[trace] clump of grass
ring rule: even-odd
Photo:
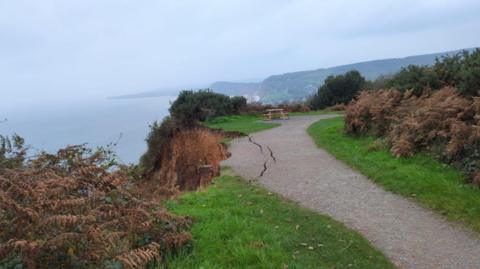
[[[192,228],[193,242],[193,249],[185,250],[175,257],[168,260],[168,268],[308,268],[393,268],[390,262],[357,233],[330,218],[301,207],[261,188],[247,183],[227,170],[220,177],[215,179],[214,184],[205,191],[185,194],[177,203],[172,202],[167,206],[175,213],[194,217],[196,221]]]
[[[465,177],[460,171],[438,161],[430,155],[420,153],[410,157],[395,158],[386,148],[375,148],[375,138],[367,136],[353,137],[345,134],[343,130],[344,124],[343,118],[324,119],[309,127],[308,131],[318,146],[323,148],[340,160],[345,162],[388,190],[414,199],[427,207],[431,208],[444,215],[449,219],[465,223],[476,231],[480,231],[480,192],[477,188],[465,183]]]

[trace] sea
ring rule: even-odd
[[[22,106],[18,108],[11,106],[6,109],[0,109],[0,135],[7,135],[17,134],[24,138],[26,142],[31,148],[30,156],[42,151],[54,153],[59,149],[69,145],[74,145],[87,143],[90,147],[106,146],[111,143],[116,144],[114,148],[120,162],[127,164],[132,163],[138,163],[140,156],[146,151],[146,144],[145,140],[149,132],[151,124],[155,121],[161,121],[168,113],[168,109],[175,96],[165,96],[163,97],[155,97],[131,99],[113,99],[101,98],[93,100],[45,105]]]

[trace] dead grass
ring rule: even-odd
[[[158,169],[154,170],[150,180],[153,180],[155,184],[165,191],[173,193],[184,190],[194,190],[209,185],[213,177],[219,175],[220,166],[220,162],[228,157],[226,149],[220,142],[223,137],[220,133],[215,133],[203,128],[186,130],[176,133],[170,141],[163,148],[158,160],[156,160]]]

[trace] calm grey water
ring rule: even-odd
[[[118,143],[115,150],[122,162],[127,163],[137,163],[140,156],[146,149],[145,139],[149,131],[149,125],[156,120],[162,120],[168,113],[169,102],[176,97],[159,97],[154,98],[111,100],[104,99],[78,103],[31,107],[18,109],[10,108],[5,111],[0,110],[0,119],[7,118],[6,122],[0,123],[0,134],[5,135],[18,134],[26,139],[26,143],[32,146],[33,152],[43,150],[54,152],[60,148],[69,145],[87,143],[91,146],[104,146],[112,142]]]

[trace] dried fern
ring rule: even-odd
[[[420,151],[429,151],[448,163],[461,167],[471,176],[472,181],[477,182],[477,175],[480,168],[480,132],[478,126],[480,122],[480,100],[477,96],[473,101],[459,95],[457,89],[446,87],[437,91],[425,93],[418,97],[408,91],[402,94],[394,90],[368,91],[362,92],[356,101],[349,105],[346,110],[345,123],[346,132],[352,134],[367,134],[386,137],[390,145],[392,154],[396,156],[411,156]]]
[[[5,169],[0,172],[0,247],[0,267],[9,264],[18,264],[26,268],[101,268],[113,262],[120,262],[130,268],[141,268],[151,262],[160,262],[161,253],[186,244],[190,234],[184,232],[190,225],[189,219],[172,215],[164,210],[158,202],[145,199],[151,191],[138,182],[130,179],[128,168],[114,169],[107,164],[111,162],[104,154],[90,151],[83,146],[73,146],[59,151],[58,155],[42,154],[12,169]]]

